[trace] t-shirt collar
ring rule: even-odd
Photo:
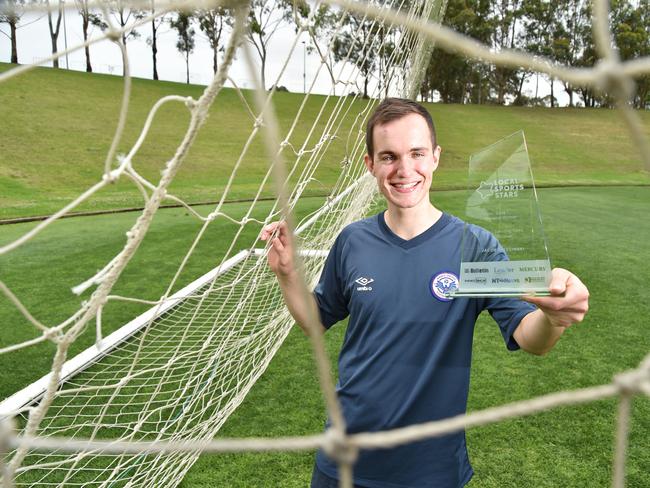
[[[377,216],[378,224],[381,231],[390,242],[405,249],[412,248],[426,241],[433,235],[439,232],[442,228],[446,226],[450,220],[450,215],[443,212],[439,219],[434,224],[424,231],[411,239],[404,239],[394,233],[385,222],[384,211],[381,211]]]

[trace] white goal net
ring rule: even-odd
[[[415,98],[432,44],[501,66],[524,66],[582,86],[607,87],[616,97],[621,114],[650,169],[650,152],[638,119],[627,103],[630,78],[650,71],[650,58],[621,63],[613,49],[607,24],[607,2],[594,2],[594,30],[601,62],[594,70],[573,70],[524,53],[492,50],[437,24],[446,9],[444,0],[376,1],[329,0],[290,7],[296,33],[284,54],[285,66],[270,86],[278,87],[289,60],[300,50],[302,37],[308,34],[321,62],[291,123],[279,124],[273,111],[276,92],[258,84],[254,103],[241,94],[241,110],[249,115],[250,135],[239,152],[219,201],[209,212],[203,214],[170,192],[170,186],[225,84],[236,54],[250,66],[251,78],[256,76],[251,47],[244,42],[252,8],[268,2],[229,2],[234,25],[217,73],[199,99],[168,95],[153,106],[136,143],[126,155],[116,156],[131,95],[128,62],[119,26],[109,25],[104,37],[119,45],[125,58],[124,96],[115,138],[94,186],[19,238],[0,248],[2,256],[23,246],[116,180],[129,181],[143,196],[144,208],[127,234],[123,249],[92,277],[74,289],[78,293],[94,290],[77,312],[58,324],[41,323],[24,305],[20,295],[0,280],[0,291],[20,315],[34,327],[35,337],[22,343],[0,344],[0,353],[9,353],[49,341],[56,346],[50,374],[1,403],[0,416],[15,419],[0,432],[0,458],[5,486],[176,486],[201,452],[324,448],[339,462],[343,486],[349,486],[357,449],[399,444],[564,405],[620,395],[621,401],[614,484],[622,487],[630,399],[639,392],[650,394],[650,360],[608,385],[549,396],[452,419],[383,433],[346,435],[319,335],[311,337],[333,428],[324,435],[288,439],[212,440],[263,372],[293,325],[273,277],[266,267],[264,246],[255,239],[244,240],[245,232],[281,218],[293,223],[303,195],[322,187],[317,175],[325,167],[339,166],[340,172],[332,193],[295,225],[300,239],[300,258],[306,291],[313,286],[329,246],[343,226],[366,215],[375,195],[374,181],[364,177],[364,121],[379,99],[389,95]],[[201,225],[160,301],[113,294],[114,287],[142,243],[160,206],[169,201],[183,205]],[[161,161],[162,174],[158,181],[150,181],[138,171],[138,155],[160,108],[167,104],[184,104],[191,116],[181,143],[168,161]],[[186,286],[178,281],[193,253],[210,228],[221,221],[235,224],[226,250],[218,256],[218,266]],[[255,182],[254,196],[240,213],[232,214],[227,204],[256,138],[265,138],[269,169]],[[102,329],[102,311],[111,302],[147,303],[151,309],[109,335]],[[198,1],[157,2],[158,11],[137,21],[138,26],[178,8],[217,8],[221,3]],[[73,359],[68,357],[69,348],[89,327],[95,330],[96,344]],[[310,101],[315,81],[323,72],[331,81],[331,94],[321,97],[316,111]],[[318,35],[320,6],[331,9],[326,32]],[[0,83],[26,72],[31,66],[21,66],[0,74]],[[261,199],[271,184],[277,197],[270,205]],[[109,5],[100,1],[90,5],[99,12]],[[356,23],[343,22],[347,15],[356,17]],[[144,7],[145,2],[132,1],[130,5]],[[94,38],[70,51],[98,41]]]

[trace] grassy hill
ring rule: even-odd
[[[116,76],[38,68],[33,71],[3,83],[0,92],[0,120],[4,121],[0,149],[0,218],[49,214],[99,180],[117,123],[124,80]],[[601,109],[557,109],[429,104],[429,108],[436,122],[439,142],[443,149],[441,166],[434,180],[434,189],[459,188],[465,186],[467,162],[470,154],[520,129],[525,131],[537,181],[540,186],[611,184],[650,184],[650,174],[642,169],[638,152],[631,142],[625,126],[616,111]],[[208,119],[171,188],[172,192],[191,202],[210,201],[218,198],[253,126],[253,121],[234,90],[225,88],[217,98]],[[186,129],[190,113],[180,103],[164,105],[156,118],[149,136],[133,163],[139,173],[155,182],[166,161],[171,158]],[[172,94],[199,98],[203,87],[174,83],[134,79],[126,131],[118,152],[126,153],[138,137],[149,110],[159,98]],[[259,134],[252,142],[230,198],[251,198],[269,165]],[[140,206],[141,199],[133,184],[124,178],[85,203],[81,209],[106,209]],[[336,141],[316,176],[320,183],[311,193],[326,193],[338,176],[338,165],[345,153],[345,141]],[[303,98],[303,94],[277,93],[274,98],[275,107],[284,131],[289,128]],[[309,99],[290,142],[301,144],[325,97],[315,94]],[[650,112],[641,112],[642,116],[650,136]],[[349,131],[354,121],[354,117],[347,117],[342,130]],[[313,146],[320,137],[317,130],[307,146]],[[272,188],[269,184],[263,193],[272,197]],[[289,151],[285,151],[286,160],[296,159]],[[0,72],[11,66],[0,63]],[[359,110],[366,102],[356,101]],[[251,92],[244,92],[249,101]]]

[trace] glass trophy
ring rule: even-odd
[[[551,267],[526,143],[523,131],[519,131],[472,155],[469,162],[468,189],[466,208],[466,220],[461,247],[461,257],[459,285],[450,295],[456,297],[465,296],[474,297],[515,296],[531,295],[548,296],[551,276]],[[480,245],[475,237],[475,229],[469,224],[475,224],[491,232],[498,239],[486,245]]]

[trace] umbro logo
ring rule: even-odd
[[[354,281],[354,282],[362,286],[357,287],[357,291],[372,291],[372,287],[368,286],[369,284],[374,282],[374,279],[371,278],[361,277]]]
[[[361,277],[354,281],[357,283],[362,286],[365,286],[369,284],[370,283],[374,282],[374,279],[370,278]]]

